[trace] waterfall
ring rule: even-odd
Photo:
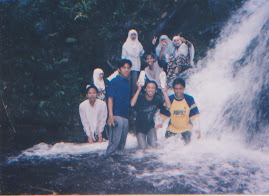
[[[229,20],[216,41],[215,47],[210,50],[205,58],[197,63],[198,69],[193,72],[186,81],[186,93],[193,96],[201,114],[200,118],[202,137],[199,141],[192,134],[192,142],[185,146],[178,133],[175,137],[164,139],[164,130],[158,130],[159,149],[137,150],[137,142],[135,136],[128,134],[126,150],[121,153],[115,154],[105,160],[100,158],[106,148],[107,143],[91,144],[59,143],[52,145],[41,143],[23,151],[20,155],[8,158],[7,168],[13,165],[17,168],[22,163],[30,168],[50,165],[47,172],[51,180],[48,184],[60,186],[64,188],[74,184],[73,179],[79,182],[75,193],[83,186],[85,193],[90,194],[96,193],[101,194],[137,193],[166,194],[194,193],[199,194],[268,194],[269,170],[269,121],[268,116],[269,76],[269,0],[249,0]],[[66,165],[61,175],[51,176],[55,172],[51,172],[52,165],[56,165],[54,171],[59,171],[59,166]],[[24,174],[27,167],[20,167]],[[70,193],[68,187],[64,193]],[[68,184],[69,177],[72,182]],[[67,171],[69,175],[64,175]]]
[[[201,128],[205,134],[219,135],[230,133],[241,135],[245,138],[248,136],[248,132],[252,133],[257,131],[259,121],[268,121],[263,124],[268,124],[269,119],[258,119],[262,117],[259,113],[259,94],[262,90],[263,86],[268,86],[269,82],[269,30],[269,3],[267,0],[257,1],[253,0],[248,2],[231,18],[223,29],[220,36],[216,41],[215,47],[209,51],[206,57],[198,62],[199,71],[192,75],[188,81],[186,89],[189,94],[193,95],[201,112]],[[266,132],[266,126],[264,127],[262,131]]]

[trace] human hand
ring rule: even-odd
[[[196,130],[195,133],[196,135],[197,133],[197,139],[200,139],[201,137],[201,131],[200,130]]]
[[[98,136],[98,142],[102,142],[102,133],[99,133]]]
[[[88,136],[88,141],[90,144],[94,143],[92,137],[93,136]]]
[[[163,127],[162,124],[159,124],[155,126],[155,129],[158,129]]]
[[[111,116],[109,116],[107,123],[109,126],[115,126],[114,122],[115,120],[113,115]]]
[[[136,82],[138,92],[139,91],[141,91],[142,87],[139,82]]]
[[[152,41],[152,44],[155,45],[158,37],[155,37],[155,35]]]
[[[165,48],[167,43],[165,42],[161,42],[161,47],[164,48]]]
[[[167,91],[167,84],[166,82],[163,88],[161,88],[162,93],[166,93]]]
[[[178,34],[178,36],[179,36],[181,41],[185,41],[185,39]]]

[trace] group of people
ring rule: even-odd
[[[122,48],[122,58],[117,65],[117,70],[110,76],[104,80],[104,72],[99,68],[95,69],[93,75],[93,82],[86,87],[86,92],[87,99],[80,104],[79,109],[81,120],[85,133],[87,134],[89,143],[100,141],[104,138],[110,139],[106,153],[107,155],[124,148],[129,128],[130,110],[136,111],[135,124],[135,132],[139,148],[144,149],[149,146],[155,148],[157,147],[157,135],[156,130],[162,127],[163,121],[156,124],[154,120],[155,113],[159,110],[163,120],[170,118],[169,124],[165,136],[167,138],[180,133],[186,144],[191,141],[192,129],[196,133],[198,138],[200,138],[199,115],[199,111],[192,96],[184,94],[185,86],[185,81],[180,77],[180,73],[188,68],[193,66],[194,49],[191,43],[179,36],[175,36],[172,41],[165,35],[160,37],[158,46],[156,48],[156,54],[151,53],[146,56],[147,67],[141,71],[141,57],[144,53],[143,45],[138,41],[138,35],[135,29],[129,31],[127,39]],[[173,88],[174,94],[168,96],[167,92],[167,88]],[[155,46],[157,38],[155,36],[151,43]]]

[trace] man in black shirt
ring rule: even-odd
[[[158,89],[156,82],[152,81],[149,81],[145,86],[145,94],[140,93],[142,88],[138,82],[137,83],[137,90],[131,101],[131,106],[137,111],[136,124],[136,134],[139,148],[143,149],[147,148],[147,142],[151,147],[156,148],[157,146],[157,139],[156,128],[158,127],[162,127],[158,125],[155,128],[154,116],[157,110],[160,109],[165,109],[165,107],[169,109],[171,105],[169,98],[166,91],[166,88],[161,90],[164,96],[165,102],[159,94],[155,94],[157,91],[157,87]]]

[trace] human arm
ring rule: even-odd
[[[164,96],[165,101],[164,106],[169,109],[171,108],[171,103],[167,93],[167,86],[164,87],[166,88],[161,88],[161,90]]]
[[[142,57],[143,56],[145,52],[143,48],[143,47],[142,45],[142,49],[140,53],[140,57]]]
[[[170,112],[164,108],[160,110],[160,112],[158,120],[155,122],[157,122],[159,123],[155,125],[155,128],[156,130],[163,127],[163,125],[167,122],[165,121],[169,121],[167,120],[171,118],[162,113],[165,111],[165,113]]]
[[[99,142],[102,141],[102,132],[104,131],[105,123],[106,125],[107,115],[107,107],[105,102],[100,102],[103,103],[99,106],[101,106],[100,108],[98,121],[99,123],[98,130]]]
[[[195,133],[196,135],[197,133],[197,139],[200,139],[201,137],[200,124],[199,117],[194,117],[196,118],[191,119],[191,121],[193,125],[193,129]]]
[[[158,37],[153,36],[155,37],[152,39],[152,45],[155,45],[158,38]]]
[[[125,59],[126,58],[128,54],[127,50],[123,47],[122,48],[122,56],[121,54],[122,59]]]
[[[166,47],[162,47],[158,58],[160,60],[162,60],[163,52],[164,54],[164,48]]]
[[[193,62],[195,51],[193,44],[191,42],[191,47],[189,48],[190,58],[190,63],[192,67],[195,67],[194,60]]]
[[[186,57],[188,54],[188,48],[187,44],[183,43],[182,44],[180,47],[180,51],[181,55],[184,55]]]
[[[113,99],[114,98],[110,97],[108,99],[108,116],[109,114],[108,121],[108,125],[111,126],[115,126],[114,122],[113,107]]]
[[[151,53],[155,53],[156,55],[156,46],[157,38],[159,38],[154,36],[153,41],[152,39],[152,43],[149,49],[149,50]]]
[[[137,84],[137,90],[133,97],[132,96],[131,103],[132,108],[136,103],[140,92],[142,88],[139,83],[140,82],[135,83]]]
[[[92,137],[92,133],[90,129],[90,125],[87,119],[86,113],[82,105],[79,106],[79,111],[80,117],[83,127],[84,131],[88,137],[88,139],[89,143],[93,143]]]

